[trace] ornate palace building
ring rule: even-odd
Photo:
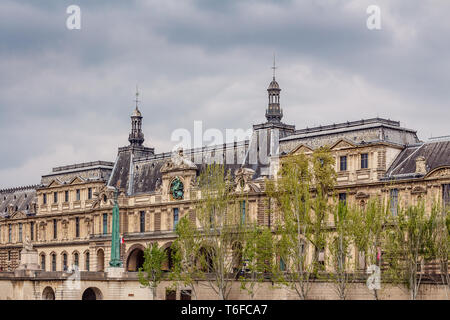
[[[371,198],[380,197],[393,203],[393,215],[398,202],[413,203],[422,198],[438,200],[450,206],[450,138],[435,139],[425,142],[419,140],[415,130],[402,127],[399,122],[380,118],[375,118],[301,129],[282,122],[283,112],[280,103],[280,88],[274,76],[267,90],[269,103],[265,114],[267,122],[254,125],[251,139],[218,146],[186,150],[175,153],[157,153],[154,148],[144,146],[144,135],[141,128],[143,117],[137,105],[131,116],[131,131],[129,135],[129,145],[119,148],[114,162],[98,161],[57,167],[42,177],[39,185],[0,190],[0,274],[1,298],[39,299],[44,298],[80,298],[82,294],[98,298],[131,298],[143,295],[132,290],[131,282],[138,289],[136,272],[143,262],[143,250],[150,243],[156,241],[170,253],[170,247],[175,238],[174,228],[178,220],[186,214],[195,222],[195,203],[199,196],[197,178],[207,163],[221,159],[227,159],[225,167],[233,176],[236,190],[247,193],[245,209],[252,220],[269,226],[273,220],[265,201],[264,180],[273,178],[277,168],[276,158],[298,153],[311,153],[320,146],[329,145],[335,158],[339,199],[363,205]],[[121,257],[125,270],[120,281],[107,280],[106,272],[110,259],[113,198],[114,188],[119,190],[118,203],[120,210]],[[40,270],[30,274],[20,268],[21,254],[25,242],[30,243],[38,253],[37,265]],[[88,283],[72,296],[64,291],[63,284],[75,264],[80,268],[82,283]],[[256,146],[266,148],[270,161],[252,161],[250,150]],[[14,281],[22,281],[22,293],[15,292]],[[360,261],[360,267],[365,268],[364,261]],[[98,283],[104,283],[103,292]],[[170,258],[165,269],[170,267]]]

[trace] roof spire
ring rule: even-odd
[[[138,110],[138,104],[140,101],[138,99],[139,93],[138,89],[138,85],[136,85],[136,91],[135,95],[136,97],[134,101],[135,102],[136,110]]]
[[[272,65],[273,73],[273,80],[275,80],[275,70],[277,69],[276,64],[275,53],[274,51],[273,58],[273,67]]]

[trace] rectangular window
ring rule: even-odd
[[[34,240],[34,222],[31,222],[30,225],[30,239],[33,240]]]
[[[340,171],[347,171],[347,156],[341,156],[340,159]]]
[[[54,194],[54,201],[52,202],[57,203],[58,201],[58,193],[56,192],[54,192],[53,196]]]
[[[41,270],[45,271],[46,270],[45,261],[45,255],[41,255]]]
[[[12,226],[10,223],[8,226],[8,239],[11,244],[12,241]]]
[[[397,215],[398,207],[398,189],[394,189],[390,190],[390,209],[393,216],[395,216]]]
[[[241,210],[241,222],[242,224],[245,223],[246,215],[246,201],[244,200],[242,200],[240,204]]]
[[[76,217],[75,220],[75,236],[77,239],[80,235],[79,221],[79,217]]]
[[[52,257],[52,271],[56,271],[56,254],[53,254]]]
[[[78,267],[79,265],[79,257],[78,253],[75,253],[74,256],[74,265]]]
[[[11,251],[8,251],[8,261],[11,261]]]
[[[23,228],[22,223],[19,223],[18,227],[19,229],[19,234],[18,232],[19,236],[19,242],[22,242],[22,234]]]
[[[86,271],[90,271],[90,254],[88,251],[86,254],[86,262],[85,260]]]
[[[343,203],[344,204],[346,204],[346,199],[347,201],[346,196],[347,196],[346,193],[339,193],[339,201]]]
[[[57,239],[57,220],[55,219],[53,219],[53,238],[56,239]]]
[[[88,198],[89,200],[92,199],[92,188],[88,188]]]
[[[368,167],[368,154],[366,153],[362,154],[361,155],[361,169],[367,169]]]
[[[103,214],[103,234],[107,234],[108,232],[108,224],[107,226],[108,220],[108,216],[105,212],[105,214]]]
[[[443,193],[443,203],[444,209],[449,210],[450,210],[450,184],[445,184],[441,187],[443,187],[442,191]]]
[[[81,197],[80,196],[80,189],[76,189],[76,201],[80,201]]]
[[[65,193],[65,201],[66,203],[69,202],[69,191],[66,190]]]
[[[178,222],[179,216],[179,210],[178,208],[174,208],[173,211],[173,227],[175,231],[176,226]]]
[[[323,266],[324,268],[325,264],[325,250],[323,249],[321,250],[319,250],[318,255],[318,261],[319,265]]]
[[[47,204],[47,194],[43,194],[43,204]]]
[[[145,211],[140,211],[140,232],[145,232]]]
[[[63,256],[63,271],[67,271],[67,264],[68,266],[67,261],[67,254],[64,253]]]

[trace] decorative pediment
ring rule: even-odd
[[[435,168],[435,169],[429,172],[426,176],[426,178],[439,178],[450,177],[450,166],[443,166],[441,167]]]
[[[355,148],[356,146],[355,144],[350,141],[346,139],[340,139],[334,144],[329,148],[332,150],[339,150],[344,149]]]
[[[364,192],[360,191],[361,192],[357,192],[355,196],[356,199],[364,199],[369,198],[369,194],[368,194]]]
[[[114,189],[106,186],[104,186],[98,191],[100,192],[96,192],[97,197],[96,197],[94,203],[93,201],[92,208],[94,209],[100,207],[101,205],[106,206],[104,205],[109,205],[113,206],[114,204]]]
[[[255,171],[249,168],[239,168],[239,169],[235,171],[235,192],[246,192],[253,191],[255,192],[259,190],[258,186],[256,184],[252,183],[252,177],[254,176],[255,172]]]
[[[197,166],[191,161],[183,157],[183,152],[184,151],[180,150],[178,152],[174,153],[173,154],[171,158],[167,161],[165,162],[161,169],[160,168],[161,173],[165,173],[174,171],[193,170],[197,170]]]
[[[78,176],[75,177],[71,180],[70,180],[69,184],[71,185],[80,184],[85,182],[85,179],[82,178]]]
[[[25,213],[21,211],[17,211],[13,213],[10,217],[10,219],[23,219],[27,217]]]
[[[304,144],[301,144],[299,145],[289,153],[290,155],[301,154],[303,153],[306,154],[312,153],[314,150],[310,147]]]
[[[411,193],[413,194],[417,194],[426,193],[426,188],[425,188],[421,186],[416,186],[412,188]]]
[[[47,187],[57,187],[62,185],[63,183],[63,182],[56,178],[57,179],[52,180],[48,185]]]

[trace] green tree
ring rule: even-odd
[[[352,243],[353,227],[348,206],[344,201],[339,201],[333,211],[334,228],[329,235],[329,246],[330,258],[332,267],[331,278],[333,281],[334,287],[337,294],[341,300],[345,300],[348,292],[348,285],[351,271],[349,261],[351,257],[350,252],[350,247]]]
[[[431,213],[427,214],[424,201],[420,201],[418,205],[414,205],[404,208],[400,208],[398,215],[393,217],[386,236],[386,249],[385,260],[389,266],[386,271],[390,276],[393,282],[403,284],[408,288],[411,300],[415,300],[419,291],[422,280],[422,270],[425,263],[432,260],[433,254],[433,235],[436,224],[436,210],[432,210]]]
[[[363,257],[364,261],[367,266],[374,265],[378,267],[378,270],[381,270],[381,263],[380,254],[383,243],[384,236],[389,210],[378,198],[374,200],[370,200],[364,208],[358,208],[354,207],[350,209],[350,218],[352,222],[352,230],[353,242],[357,250]],[[374,293],[374,298],[378,300],[379,296],[378,288],[371,291]],[[361,257],[355,257],[355,269],[358,269],[359,259]]]
[[[335,184],[336,176],[334,169],[334,160],[328,148],[322,147],[315,150],[311,158],[303,154],[293,155],[283,159],[278,179],[274,181],[266,181],[268,198],[274,199],[275,207],[279,212],[277,222],[277,234],[276,249],[280,259],[277,259],[278,268],[276,268],[274,277],[277,282],[288,287],[297,293],[300,299],[307,299],[313,279],[317,277],[319,271],[324,268],[319,262],[319,252],[324,250],[326,242],[327,220],[330,207],[328,203],[330,193],[332,192]]]
[[[259,226],[255,224],[248,229],[245,234],[243,253],[243,256],[245,264],[245,273],[241,274],[239,279],[241,283],[241,289],[246,290],[252,299],[253,299],[257,290],[257,285],[266,280],[272,271],[273,265],[274,248],[273,247],[273,235],[271,230],[265,226]]]
[[[196,225],[189,220],[188,217],[184,216],[179,221],[176,227],[177,238],[172,245],[173,268],[168,278],[173,281],[175,287],[179,286],[191,288],[191,296],[197,299],[196,283],[197,285],[199,280],[204,278],[204,273],[202,271],[198,262],[198,257],[202,244],[201,237],[197,229]]]
[[[144,251],[144,260],[143,267],[139,268],[139,272],[138,275],[140,284],[147,287],[151,289],[153,299],[156,300],[156,296],[157,292],[156,290],[158,285],[161,281],[163,276],[162,266],[167,260],[167,256],[164,250],[161,249],[156,242],[147,247]]]
[[[448,263],[450,255],[450,215],[445,210],[440,210],[437,208],[433,209],[437,211],[433,239],[433,254],[439,265],[439,268],[442,284],[446,286],[446,293],[448,298],[448,292],[450,288],[450,281],[449,268]]]
[[[217,294],[220,300],[225,300],[228,298],[233,282],[237,278],[240,268],[235,268],[235,260],[230,257],[234,249],[236,255],[241,255],[244,232],[247,224],[247,215],[243,216],[240,197],[233,192],[233,184],[230,172],[225,174],[224,166],[219,164],[212,164],[207,166],[201,174],[199,178],[199,188],[201,193],[201,197],[197,204],[196,209],[199,230],[202,238],[200,251],[198,255],[198,261],[203,270],[207,272],[206,279],[208,284]]]

